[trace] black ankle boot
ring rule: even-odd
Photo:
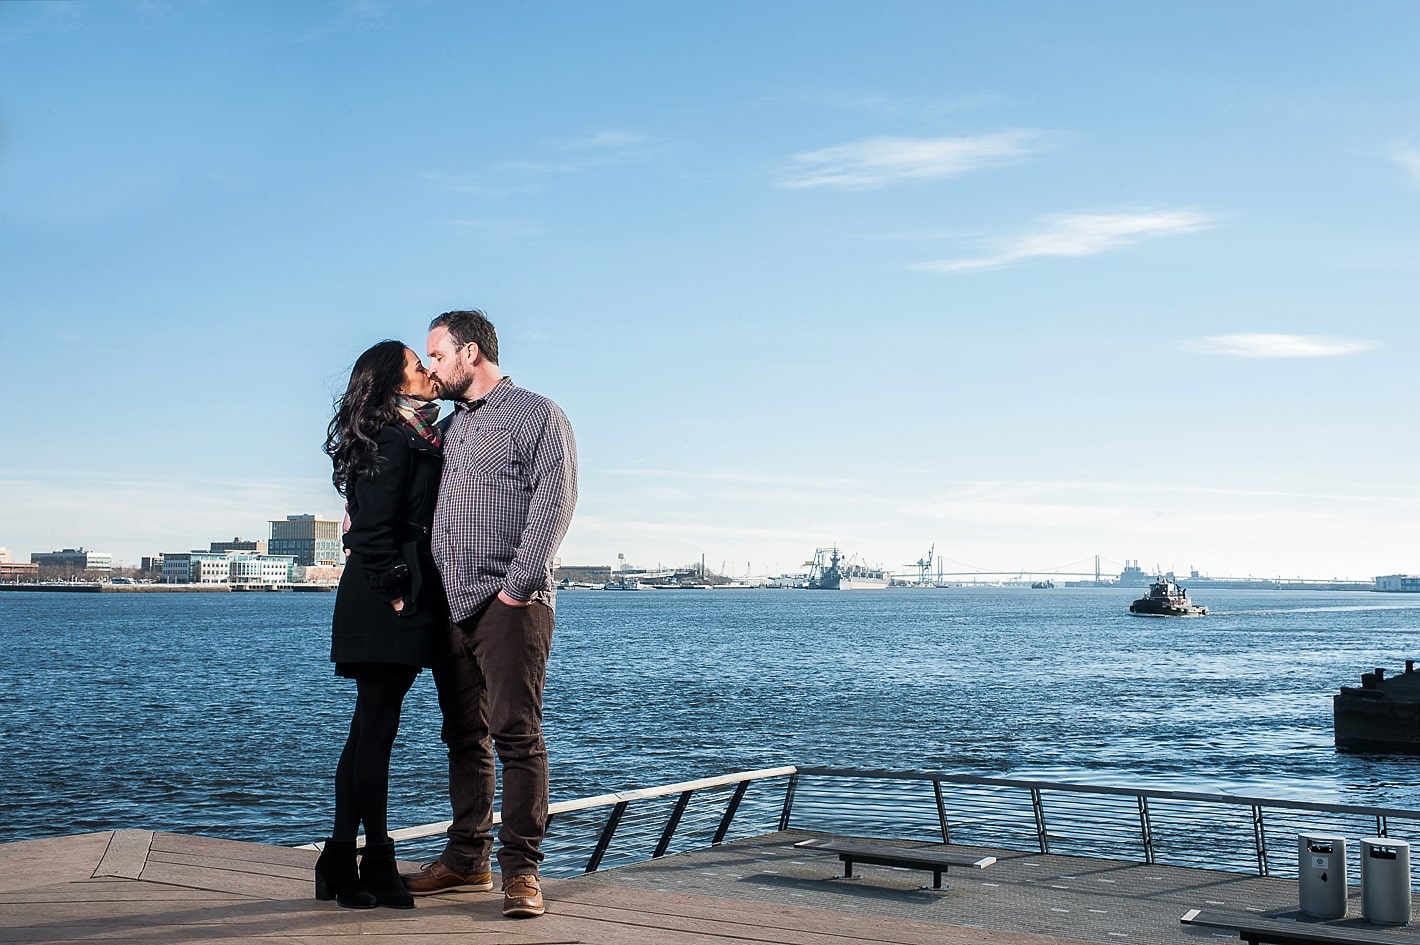
[[[414,900],[404,885],[399,875],[396,862],[394,844],[392,840],[371,843],[367,840],[360,862],[360,880],[382,907],[407,909],[414,907]]]
[[[327,839],[315,867],[315,898],[324,901],[335,899],[341,907],[360,909],[375,908],[379,903],[375,896],[362,885],[357,871],[355,843]]]

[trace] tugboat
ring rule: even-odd
[[[1339,693],[1333,697],[1334,746],[1340,751],[1385,752],[1420,754],[1420,672],[1415,669],[1414,660],[1406,660],[1404,673],[1388,676],[1384,668],[1361,674],[1361,687],[1342,686]]]
[[[1167,578],[1161,576],[1151,584],[1147,595],[1133,601],[1128,609],[1131,614],[1150,616],[1202,616],[1208,613],[1207,607],[1194,605],[1187,595],[1186,589],[1180,587],[1173,581],[1171,573]]]

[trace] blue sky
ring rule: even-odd
[[[0,3],[0,385],[0,544],[16,555],[81,544],[127,560],[235,536],[265,537],[268,518],[340,511],[320,447],[334,398],[360,350],[388,336],[422,350],[427,320],[447,308],[483,307],[500,329],[505,373],[563,405],[580,439],[582,496],[562,560],[672,565],[700,560],[737,574],[787,571],[829,543],[897,570],[933,546],[954,567],[1092,570],[1094,558],[1221,575],[1358,577],[1420,569],[1415,417],[1420,203],[1419,7],[1412,3],[430,3]]]

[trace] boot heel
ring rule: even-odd
[[[372,843],[367,839],[359,869],[361,882],[377,901],[379,906],[389,908],[410,909],[415,907],[413,898],[405,886],[398,872],[393,841],[388,840]]]
[[[315,898],[320,901],[336,900],[338,905],[345,908],[362,909],[375,908],[378,904],[376,897],[363,887],[358,874],[354,842],[338,842],[328,838],[314,869]]]

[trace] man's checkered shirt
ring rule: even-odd
[[[576,448],[571,426],[562,410],[546,397],[518,388],[506,376],[482,398],[458,407],[443,432],[444,464],[432,536],[433,553],[445,584],[453,620],[464,621],[478,612],[502,589],[517,600],[539,600],[553,607],[555,598],[551,563],[569,526],[577,496]]]

